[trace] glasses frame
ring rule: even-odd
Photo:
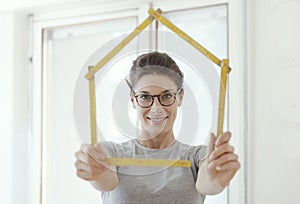
[[[183,89],[183,87],[179,88],[177,92],[169,92],[173,94],[174,94],[174,100],[171,104],[167,105],[162,104],[161,99],[160,101],[160,96],[165,93],[163,93],[158,95],[142,94],[136,95],[136,93],[133,89],[131,85],[127,79],[125,79],[126,82],[134,96],[138,105],[142,108],[147,108],[151,107],[154,103],[154,97],[157,97],[160,104],[160,105],[165,106],[165,107],[170,106],[174,104],[177,98],[176,97]],[[141,103],[139,103],[137,98],[142,95],[152,96],[151,97],[152,101],[150,105],[148,106],[143,106],[139,104]]]
[[[151,107],[154,103],[154,98],[157,97],[160,104],[160,105],[165,106],[170,106],[174,104],[176,100],[176,95],[177,97],[178,92],[174,93],[175,92],[171,93],[175,95],[173,96],[174,98],[173,102],[170,104],[166,105],[161,102],[160,96],[164,94],[165,94],[167,93],[158,94],[160,95],[155,95],[145,94],[135,95],[135,92],[133,92],[134,94],[134,96],[138,105],[143,108],[147,108]],[[151,97],[152,100],[150,105],[148,106],[142,106],[139,102],[138,97],[142,95],[152,96]]]

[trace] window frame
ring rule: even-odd
[[[47,91],[47,68],[46,64],[43,60],[46,56],[44,42],[47,36],[45,30],[57,27],[89,23],[97,21],[109,20],[127,17],[137,17],[139,23],[143,21],[148,15],[146,11],[151,7],[160,8],[165,12],[171,12],[189,9],[221,5],[227,5],[228,11],[228,57],[230,61],[230,65],[233,69],[229,76],[230,85],[228,88],[227,98],[230,102],[226,104],[229,111],[227,120],[231,122],[227,126],[233,134],[232,142],[236,147],[242,166],[239,172],[229,187],[228,194],[228,203],[233,204],[247,204],[247,108],[247,102],[246,47],[246,16],[245,1],[225,0],[207,0],[195,1],[187,0],[183,6],[180,0],[166,1],[146,1],[139,1],[115,2],[105,4],[99,3],[92,5],[78,6],[78,4],[70,5],[66,8],[58,10],[48,11],[41,9],[36,10],[29,16],[31,39],[31,46],[30,51],[32,59],[32,69],[30,70],[31,86],[30,94],[31,104],[31,125],[30,129],[32,136],[30,157],[31,156],[30,164],[31,173],[30,178],[32,189],[30,199],[30,203],[35,204],[45,204],[45,191],[46,187],[45,180],[45,154],[43,154],[46,148],[45,140],[46,132],[46,114],[45,107],[47,107],[46,101]]]

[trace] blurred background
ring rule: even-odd
[[[234,133],[232,141],[240,158],[242,167],[231,183],[230,187],[218,196],[207,196],[206,204],[260,204],[269,203],[278,204],[285,203],[298,204],[300,200],[300,136],[300,96],[299,88],[300,64],[297,59],[300,48],[300,28],[299,17],[300,1],[296,0],[249,0],[190,0],[186,1],[114,0],[59,0],[22,0],[8,1],[0,0],[0,7],[0,140],[1,167],[0,172],[0,204],[52,204],[75,203],[101,203],[100,194],[87,183],[76,177],[74,162],[74,152],[78,150],[82,139],[74,123],[73,108],[74,89],[83,68],[92,55],[104,55],[99,48],[110,48],[107,43],[130,32],[147,17],[149,8],[162,8],[166,17],[221,59],[228,57],[232,68],[229,79],[225,127]],[[214,131],[215,95],[204,91],[209,86],[205,73],[196,74],[192,64],[174,51],[171,55],[182,67],[186,77],[185,86],[191,93],[187,101],[193,101],[179,112],[177,127],[185,127],[184,109],[191,114],[195,105],[200,116],[195,118],[197,131],[183,133],[190,136],[195,144],[206,144],[208,131]],[[107,95],[114,91],[129,68],[131,62],[139,53],[132,52],[128,59],[119,60],[102,85]],[[113,133],[109,139],[122,142],[125,138],[119,136],[110,111],[107,120],[101,121],[100,126],[109,127],[111,131],[103,132],[104,136]],[[149,44],[149,48],[155,49],[155,31],[153,35],[140,37],[135,41],[137,49]],[[158,47],[177,47],[162,36],[158,37]],[[169,30],[160,24],[157,29],[164,32]],[[127,111],[134,125],[134,112]],[[211,64],[211,68],[218,74],[218,68]],[[154,29],[156,24],[152,24],[149,29]],[[125,65],[126,69],[118,72]],[[179,45],[177,50],[184,49]],[[101,97],[103,92],[96,93]]]

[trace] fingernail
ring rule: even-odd
[[[216,166],[216,170],[221,171],[221,167],[220,166]]]

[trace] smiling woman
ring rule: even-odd
[[[183,82],[183,75],[182,73],[174,61],[168,56],[165,54],[155,52],[142,55],[135,60],[131,69],[130,72],[131,101],[134,108],[137,109],[139,119],[142,125],[142,130],[138,137],[141,139],[152,139],[151,144],[145,145],[151,148],[161,148],[165,145],[161,143],[163,140],[172,141],[175,139],[173,133],[173,125],[176,118],[177,111],[177,107],[181,105],[183,97],[183,90],[182,86]]]
[[[161,140],[160,134],[170,134],[170,130],[173,137],[173,125],[176,118],[177,111],[177,107],[181,105],[184,92],[183,89],[183,75],[176,63],[167,55],[155,52],[142,55],[135,60],[130,71],[130,82],[127,82],[131,89],[131,101],[134,108],[137,109],[139,119],[142,125],[142,133],[138,135],[141,138],[145,138],[157,140]],[[174,141],[174,137],[169,139]]]
[[[127,82],[130,87],[130,100],[133,107],[137,112],[138,118],[141,124],[141,128],[136,139],[132,139],[121,144],[112,142],[102,142],[92,146],[88,144],[75,154],[77,159],[75,163],[78,177],[91,182],[92,186],[102,192],[103,203],[198,203],[203,203],[206,195],[212,195],[220,193],[227,185],[240,167],[237,156],[234,152],[234,148],[229,143],[232,134],[228,131],[217,138],[211,133],[209,146],[190,146],[177,140],[174,135],[173,128],[177,113],[177,109],[182,103],[184,95],[183,85],[183,74],[173,59],[164,53],[152,52],[140,56],[134,61],[130,71],[130,82]],[[182,159],[191,161],[192,166],[187,168],[171,167],[155,167],[113,166],[106,162],[108,157],[129,158],[166,159],[178,160]]]

